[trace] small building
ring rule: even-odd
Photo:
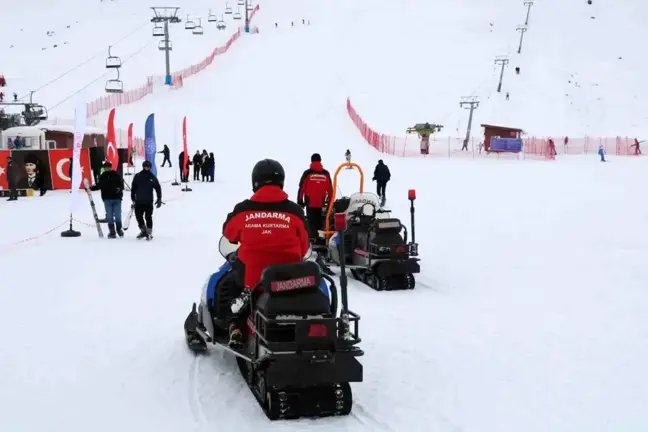
[[[485,151],[489,151],[491,143],[491,138],[521,138],[522,129],[500,126],[484,124],[480,124],[484,129],[484,138],[483,147]]]
[[[9,128],[1,132],[0,137],[0,149],[9,149],[8,140],[14,141],[18,136],[22,142],[22,149],[41,150],[73,148],[74,134],[74,127],[69,125],[52,125],[40,124],[36,126],[20,126]],[[103,147],[105,144],[105,139],[104,132],[100,129],[95,127],[87,126],[85,132],[82,148]]]

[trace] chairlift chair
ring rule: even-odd
[[[187,15],[187,18],[185,22],[185,29],[188,30],[192,30],[194,29],[196,25],[195,25],[194,21],[190,20],[189,15]]]
[[[156,25],[153,29],[153,36],[156,37],[163,37],[164,35],[164,27],[160,25]]]
[[[233,19],[236,20],[241,20],[242,17],[240,12],[240,8],[238,8],[236,13],[233,14]]]
[[[216,16],[212,12],[210,8],[208,16],[208,22],[217,22],[218,20]]]
[[[224,13],[229,15],[233,13],[232,8],[232,7],[227,4],[229,3],[226,3],[226,5]]]
[[[196,35],[203,35],[204,31],[204,30],[201,24],[201,19],[199,18],[197,24],[192,31],[193,34]]]
[[[167,46],[165,44],[165,40],[161,40],[160,42],[159,40],[158,46],[159,50],[163,51],[167,50]],[[172,42],[170,41],[168,41],[168,50],[171,51],[172,49]]]
[[[240,6],[243,6],[245,4],[245,0],[238,0],[237,4]]]
[[[123,93],[123,82],[119,79],[120,77],[119,69],[116,69],[117,73],[117,78],[115,79],[107,80],[105,87],[105,91],[108,93]]]
[[[119,57],[111,55],[111,46],[109,46],[108,51],[108,56],[106,59],[106,68],[108,69],[115,68],[119,69],[122,65],[121,60]]]
[[[248,11],[252,11],[254,6],[253,6],[251,2],[248,2],[247,9]]]
[[[222,16],[221,15],[221,19],[217,22],[216,28],[221,31],[225,30],[227,26]]]

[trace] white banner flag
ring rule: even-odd
[[[72,168],[70,202],[70,213],[73,214],[76,200],[78,196],[78,190],[82,183],[82,176],[80,158],[86,124],[86,106],[85,92],[82,92],[78,98],[75,113],[74,132]]]

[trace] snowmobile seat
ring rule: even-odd
[[[263,271],[262,275],[261,284],[263,291],[259,296],[255,306],[267,316],[292,314],[293,315],[327,315],[331,313],[328,295],[322,288],[322,275],[319,265],[311,261],[306,261],[300,263],[270,266]]]

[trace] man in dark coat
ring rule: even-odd
[[[194,176],[193,177],[195,181],[199,181],[201,172],[203,158],[198,149],[193,157],[194,172]]]
[[[384,202],[386,198],[385,192],[387,183],[390,181],[391,175],[388,166],[384,164],[383,160],[379,160],[377,165],[374,171],[373,179],[377,184],[377,194],[381,199]]]
[[[17,168],[13,161],[11,157],[7,157],[7,166],[5,172],[7,177],[8,187],[10,191],[10,196],[8,201],[16,201],[18,198],[16,176],[17,178]]]
[[[163,150],[159,152],[157,152],[163,154],[164,158],[161,166],[164,167],[166,162],[170,163],[169,164],[169,167],[173,167],[172,166],[170,159],[170,151],[169,147],[165,144]]]
[[[107,161],[104,164],[104,171],[99,178],[97,183],[89,188],[94,191],[100,190],[102,199],[104,203],[109,230],[108,238],[116,239],[116,236],[123,237],[124,233],[122,227],[122,212],[121,207],[123,195],[123,180],[116,171],[114,171],[111,163]]]
[[[135,214],[140,230],[137,239],[147,238],[147,240],[152,238],[152,233],[153,223],[152,219],[154,198],[154,191],[157,195],[157,199],[155,203],[156,209],[162,206],[162,196],[160,183],[157,178],[151,171],[152,164],[148,161],[144,161],[142,165],[142,170],[134,176],[131,188],[131,197],[134,207]]]
[[[185,154],[184,150],[179,154],[178,163],[180,174],[181,182],[185,182],[185,183],[189,181],[189,172],[190,168],[189,168],[192,163],[190,158],[187,159],[186,170],[186,176],[183,169],[183,163],[185,155]]]
[[[38,178],[37,166],[38,164],[38,159],[35,153],[30,152],[25,155],[23,160],[24,166],[24,176],[20,176],[16,186],[19,189],[29,189],[38,190],[40,186],[40,182]]]

